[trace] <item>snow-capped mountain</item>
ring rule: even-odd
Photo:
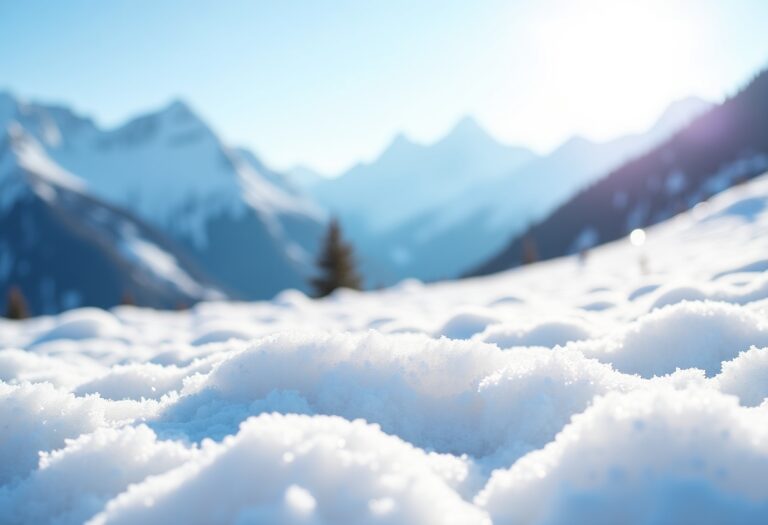
[[[318,185],[327,180],[328,176],[324,175],[317,171],[305,165],[297,165],[287,171],[285,174],[294,187],[310,192]]]
[[[434,144],[426,145],[415,143],[402,134],[398,135],[379,157],[371,164],[359,164],[337,178],[325,180],[312,189],[318,201],[345,219],[357,221],[358,228],[377,234],[391,229],[422,213],[425,209],[457,197],[473,185],[501,176],[535,158],[535,154],[524,148],[507,146],[498,142],[489,135],[472,118],[464,118],[442,139]]]
[[[361,251],[367,272],[377,283],[388,284],[410,276],[430,280],[455,277],[498,251],[512,235],[612,168],[666,139],[688,121],[712,105],[699,99],[690,98],[672,104],[647,132],[618,138],[604,143],[596,143],[580,137],[572,138],[547,156],[539,157],[527,150],[500,144],[471,119],[464,119],[442,140],[432,145],[418,145],[399,135],[375,163],[355,167],[340,177],[320,184],[312,191],[318,200],[340,215],[343,223]]]
[[[594,184],[575,195],[525,233],[528,242],[534,241],[540,258],[551,258],[579,251],[623,236],[633,229],[656,223],[689,208],[716,193],[768,170],[768,127],[765,123],[768,116],[768,72],[763,72],[738,94],[695,119],[673,136],[645,154],[622,165]],[[522,236],[515,239],[475,271],[479,273],[498,271],[520,263],[524,240]]]
[[[0,293],[4,297],[10,287],[18,287],[27,299],[31,311],[36,314],[51,313],[84,305],[109,307],[128,297],[143,305],[168,308],[201,300],[224,297],[184,253],[162,235],[125,211],[88,195],[83,181],[66,172],[47,156],[41,145],[18,125],[12,125],[0,140]]]
[[[303,288],[324,220],[323,212],[293,187],[279,174],[268,169],[250,152],[225,146],[208,125],[185,103],[176,101],[158,111],[134,119],[114,129],[103,130],[92,121],[62,107],[23,103],[6,94],[0,100],[0,123],[16,122],[41,144],[51,159],[84,182],[88,192],[108,202],[125,207],[187,247],[199,260],[205,271],[221,282],[232,295],[250,298],[268,297],[285,288]]]
[[[463,267],[467,253],[459,248],[450,261],[445,258],[446,252],[414,253],[412,245],[425,246],[429,239],[416,239],[412,226],[418,229],[422,226],[421,219],[427,211],[444,206],[451,207],[452,213],[461,214],[461,208],[452,207],[472,188],[496,180],[511,171],[536,159],[536,154],[524,148],[510,146],[497,142],[472,118],[463,118],[441,141],[428,145],[415,143],[402,134],[397,136],[383,153],[372,163],[355,166],[337,178],[322,182],[310,190],[317,200],[338,216],[359,251],[364,271],[372,284],[391,284],[405,277],[428,279],[445,274],[446,268]],[[473,250],[471,241],[466,247]]]
[[[711,108],[713,104],[694,97],[689,97],[672,103],[646,132],[624,136],[605,142],[597,143],[578,136],[571,138],[547,156],[518,170],[513,176],[501,180],[498,185],[478,189],[478,199],[470,199],[477,209],[490,209],[489,226],[503,225],[510,232],[524,225],[519,219],[529,222],[548,213],[555,206],[612,169],[654,147],[670,137],[693,119]],[[514,206],[510,206],[510,199],[514,199]]]
[[[420,217],[401,227],[392,237],[392,242],[399,242],[402,250],[410,254],[411,263],[403,268],[405,274],[422,274],[432,271],[427,278],[452,278],[489,257],[531,222],[544,216],[575,193],[625,161],[646,151],[669,137],[696,116],[710,108],[712,104],[696,98],[688,98],[672,103],[652,127],[643,133],[624,136],[602,143],[597,143],[581,137],[571,138],[548,155],[528,163],[504,177],[476,186],[450,203],[433,207]]]

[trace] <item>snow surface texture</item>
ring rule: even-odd
[[[566,258],[495,276],[427,286],[409,280],[387,290],[365,293],[341,291],[319,302],[291,290],[266,303],[202,303],[187,312],[160,312],[124,306],[108,312],[89,308],[21,322],[0,321],[0,523],[185,524],[599,524],[768,523],[768,180],[767,176],[733,189],[648,232],[643,247],[625,240],[592,251],[585,260]]]

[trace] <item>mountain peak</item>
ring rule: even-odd
[[[583,136],[576,134],[565,140],[555,151],[561,151],[577,152],[582,151],[587,148],[591,148],[597,144],[595,142]]]
[[[180,98],[174,98],[168,103],[163,112],[174,113],[193,113],[193,112],[190,106],[184,99]]]
[[[120,144],[133,147],[159,138],[163,140],[168,139],[177,144],[193,141],[205,136],[214,136],[214,133],[203,119],[197,115],[187,103],[180,99],[174,99],[163,107],[136,117],[117,128],[108,131],[102,139],[102,144],[109,148]]]
[[[188,102],[180,98],[175,98],[163,108],[158,111],[157,114],[167,118],[173,122],[182,123],[194,121],[205,124],[203,120],[191,106]]]
[[[454,126],[451,132],[452,133],[482,132],[485,133],[485,131],[476,119],[476,118],[470,115],[466,115],[458,120]]]
[[[676,100],[669,104],[657,120],[653,127],[664,132],[670,132],[675,131],[705,112],[714,106],[714,104],[695,96],[691,96]]]
[[[401,155],[410,152],[418,145],[402,132],[398,132],[395,136],[385,150],[382,156],[393,155]]]
[[[414,145],[415,144],[404,132],[400,132],[395,135],[389,147],[397,147]]]
[[[490,136],[488,132],[482,127],[474,117],[468,115],[459,119],[456,123],[440,142],[459,140],[459,141],[480,140],[490,140],[496,142],[494,138]]]

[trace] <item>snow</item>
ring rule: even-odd
[[[140,237],[136,232],[126,228],[117,248],[130,260],[134,261],[145,270],[147,274],[173,284],[178,289],[193,297],[203,296],[206,292],[199,284],[180,267],[175,257],[158,246]]]
[[[66,440],[104,428],[116,426],[121,420],[139,418],[148,407],[132,402],[121,402],[111,403],[96,396],[77,397],[71,393],[60,390],[47,383],[12,385],[2,383],[0,387],[0,415],[4,424],[3,439],[0,443],[0,480],[4,491],[9,489],[14,483],[36,469],[40,452],[65,448]]]
[[[729,361],[751,345],[768,346],[768,327],[758,315],[730,304],[701,301],[679,303],[654,310],[629,326],[625,331],[616,337],[599,340],[592,340],[576,344],[585,355],[593,356],[605,362],[609,362],[622,371],[647,377],[672,373],[678,368],[699,368],[711,376],[718,372],[722,362]]]
[[[639,391],[624,395],[614,393],[597,400],[591,409],[579,415],[546,447],[530,454],[508,469],[496,471],[475,502],[493,515],[498,523],[740,523],[764,523],[768,510],[768,490],[765,485],[768,462],[768,410],[740,407],[737,398],[702,389],[679,390],[659,389],[655,391]]]
[[[5,131],[10,148],[6,154],[0,154],[0,212],[8,210],[20,198],[24,195],[27,187],[26,178],[35,192],[46,200],[52,200],[55,196],[55,186],[61,186],[79,192],[85,188],[85,184],[74,176],[54,163],[45,153],[41,145],[15,122],[8,125]]]
[[[39,523],[47,521],[52,515],[59,515],[62,521],[72,523],[83,522],[101,509],[105,503],[128,488],[130,484],[140,482],[149,476],[163,473],[193,458],[193,451],[171,441],[158,442],[154,433],[144,425],[119,429],[104,428],[68,441],[66,449],[42,454],[40,458],[40,469],[12,489],[0,492],[0,519],[7,524]],[[38,505],[30,506],[29,501],[37,501]],[[122,462],[116,464],[115,458],[123,458]]]
[[[83,308],[66,312],[57,317],[55,326],[39,336],[29,344],[34,345],[53,340],[64,339],[76,340],[90,338],[99,338],[104,339],[118,336],[122,330],[122,326],[112,314],[96,308]]]
[[[460,497],[454,487],[468,475],[467,461],[460,458],[428,454],[359,420],[350,422],[337,417],[310,417],[272,414],[249,420],[236,434],[220,443],[208,442],[183,466],[134,486],[110,502],[104,511],[91,521],[92,525],[130,523],[159,524],[174,522],[190,524],[228,523],[372,523],[479,524],[489,523],[485,513]],[[200,496],[212,493],[218,494],[214,501]],[[269,482],[264,482],[264,473],[269,473]]]
[[[557,346],[563,346],[572,341],[588,340],[592,335],[588,323],[582,319],[564,320],[554,319],[548,322],[542,319],[534,324],[507,323],[494,325],[487,328],[477,337],[481,340],[496,345],[503,349],[524,346],[541,346],[551,348]]]
[[[285,231],[280,219],[284,216],[305,217],[308,221],[323,222],[326,215],[306,197],[295,190],[289,191],[282,175],[270,172],[249,152],[226,146],[209,126],[185,103],[177,100],[154,112],[133,119],[113,129],[101,129],[90,120],[59,107],[21,102],[4,93],[0,102],[0,130],[9,127],[9,133],[14,140],[22,167],[60,185],[89,192],[102,200],[128,209],[147,222],[176,238],[202,249],[208,246],[209,223],[223,217],[239,218],[248,213],[258,214],[281,243],[290,241],[290,233]],[[8,187],[0,193],[0,209],[6,206]],[[44,185],[36,191],[50,193],[51,188]],[[0,164],[0,175],[5,175],[6,169]]]
[[[16,123],[12,123],[9,127],[8,132],[11,139],[13,149],[18,159],[18,163],[21,168],[46,180],[68,188],[81,191],[85,188],[85,183],[50,160],[38,142],[30,136]]]
[[[285,291],[270,302],[244,303],[205,302],[187,311],[163,312],[122,305],[108,312],[88,308],[19,322],[0,320],[0,523],[163,523],[374,524],[766,523],[768,516],[768,275],[764,261],[768,245],[768,180],[766,176],[729,190],[687,213],[645,231],[643,247],[633,246],[629,238],[591,250],[587,260],[569,257],[487,277],[426,285],[410,279],[390,289],[364,293],[342,290],[323,300],[313,300],[296,290]]]
[[[722,372],[716,376],[720,390],[726,393],[736,395],[744,406],[758,406],[768,397],[768,353],[752,346],[749,350],[742,352],[734,359],[722,362]]]

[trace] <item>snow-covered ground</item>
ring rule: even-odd
[[[244,304],[204,303],[187,312],[158,312],[122,306],[110,312],[85,309],[19,323],[0,322],[0,523],[280,524],[551,524],[768,523],[768,340],[768,180],[767,176],[729,191],[650,231],[641,248],[626,240],[592,251],[585,260],[567,258],[485,278],[426,286],[411,281],[377,293],[342,292],[316,302],[297,292],[285,292],[271,302]]]

